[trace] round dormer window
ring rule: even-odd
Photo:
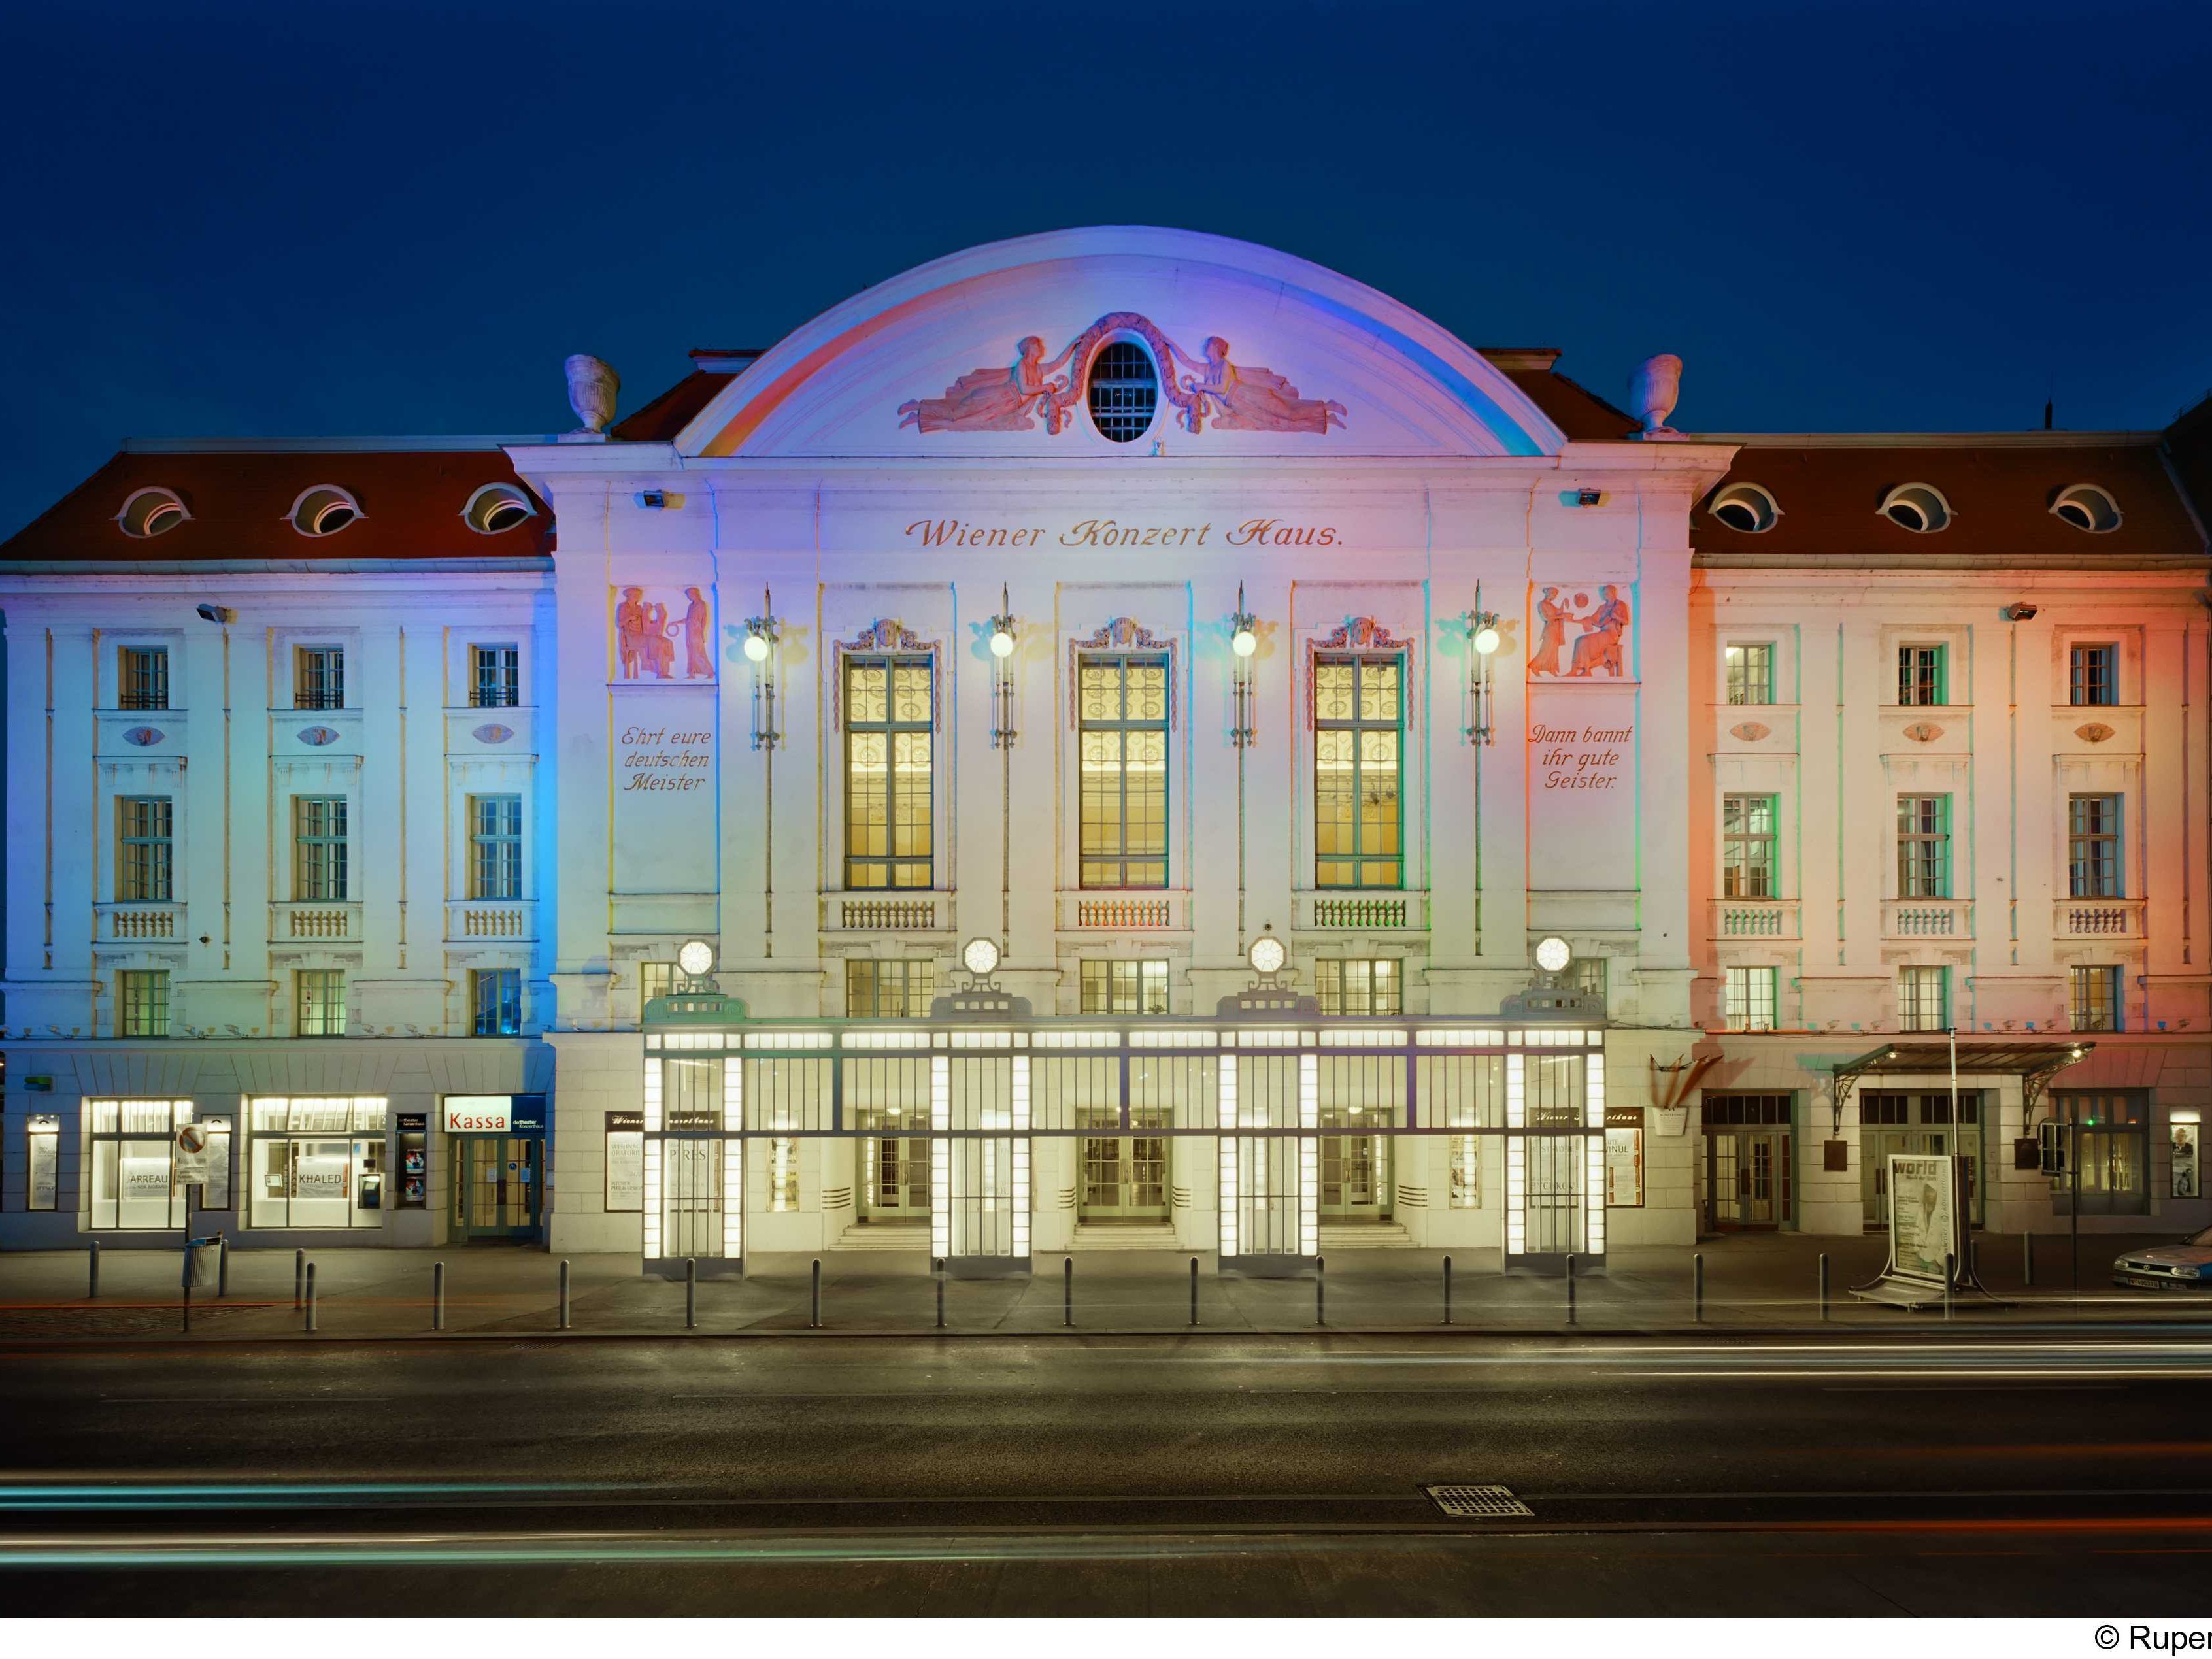
[[[159,535],[186,521],[191,516],[176,493],[165,488],[149,487],[134,491],[125,501],[116,520],[125,533],[141,539]]]
[[[1158,377],[1152,360],[1142,346],[1131,340],[1109,342],[1092,360],[1088,378],[1088,407],[1094,427],[1112,441],[1125,443],[1141,438],[1155,420],[1158,395]]]
[[[462,514],[470,528],[480,534],[495,535],[520,526],[534,515],[534,509],[521,491],[510,485],[495,483],[483,486],[471,495]]]
[[[1715,495],[1708,510],[1713,517],[1729,528],[1747,533],[1760,533],[1771,529],[1781,513],[1771,493],[1756,483],[1741,483],[1726,485]]]
[[[2056,516],[2076,528],[2092,533],[2105,533],[2118,528],[2123,518],[2112,495],[2098,486],[2083,484],[2069,488],[2059,494],[2049,509]]]
[[[1917,483],[1897,486],[1885,497],[1879,510],[1898,526],[1917,533],[1935,533],[1949,526],[1953,515],[1944,495],[1932,485]]]
[[[310,538],[333,535],[363,516],[358,503],[348,490],[334,486],[319,486],[301,493],[288,516],[297,532]]]

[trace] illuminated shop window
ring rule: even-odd
[[[386,1102],[380,1097],[255,1098],[248,1103],[248,1225],[258,1228],[346,1229],[376,1227],[385,1204]]]
[[[2118,1090],[2098,1091],[2053,1091],[2051,1098],[2055,1115],[2075,1125],[2079,1170],[2051,1179],[2051,1188],[2055,1213],[2072,1214],[2077,1182],[2081,1214],[2147,1214],[2149,1209],[2148,1184],[2150,1103],[2147,1091]]]
[[[88,1170],[86,1225],[97,1230],[160,1230],[182,1227],[185,1220],[185,1194],[173,1182],[173,1139],[178,1127],[194,1120],[194,1103],[185,1100],[86,1099],[82,1107]],[[228,1202],[228,1138],[223,1149],[225,1197]]]

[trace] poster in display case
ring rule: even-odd
[[[428,1113],[400,1113],[396,1115],[397,1145],[399,1160],[399,1181],[394,1208],[419,1209],[427,1207]]]

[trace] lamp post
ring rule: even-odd
[[[1007,587],[1002,581],[1000,611],[988,618],[988,644],[991,658],[992,687],[992,717],[991,744],[1002,756],[1001,949],[1011,948],[1011,756],[1018,737],[1013,723],[1014,686],[1011,660],[1018,642]]]
[[[1469,724],[1462,730],[1472,743],[1490,747],[1494,738],[1492,715],[1492,689],[1490,661],[1502,642],[1498,613],[1476,608],[1463,614],[1462,621],[1470,648],[1468,675]]]
[[[1247,609],[1244,586],[1240,580],[1235,611],[1229,620],[1232,667],[1233,717],[1231,738],[1237,752],[1237,929],[1240,949],[1244,942],[1246,916],[1245,754],[1256,738],[1256,727],[1254,659],[1258,647],[1256,616]]]
[[[762,614],[746,619],[744,653],[754,666],[752,744],[756,751],[764,751],[763,811],[763,942],[764,957],[773,957],[773,756],[781,735],[776,726],[775,650],[780,641],[780,623],[773,612],[771,590],[764,584]]]

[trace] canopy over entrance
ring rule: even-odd
[[[1901,1040],[1869,1051],[1834,1066],[1834,1108],[1838,1115],[1850,1091],[1865,1077],[1920,1075],[1950,1073],[1954,1062],[1959,1076],[2019,1076],[2022,1081],[2025,1109],[2029,1115],[2057,1073],[2086,1058],[2095,1045],[2079,1042],[2028,1042],[2017,1041],[1969,1042]]]

